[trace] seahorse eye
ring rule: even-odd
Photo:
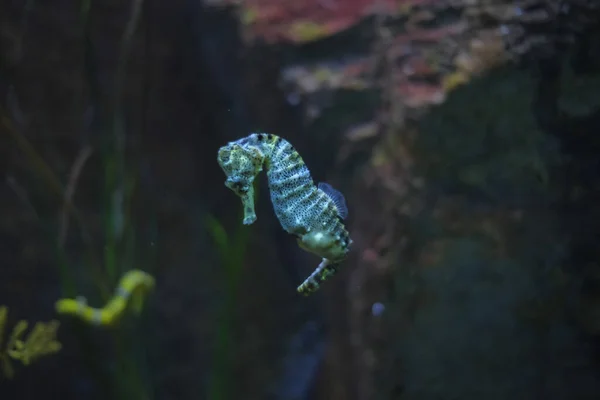
[[[226,186],[240,196],[244,194],[248,191],[244,184],[239,177],[230,177],[226,180],[225,184]]]
[[[228,177],[225,183],[225,185],[229,188],[233,190],[238,186],[239,186],[239,178],[235,177]]]
[[[224,163],[228,163],[230,159],[231,155],[231,150],[226,147],[221,147],[223,148],[219,149],[218,155],[218,159],[222,164]]]

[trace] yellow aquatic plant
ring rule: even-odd
[[[328,32],[325,26],[309,21],[299,21],[292,24],[289,30],[289,35],[296,41],[302,43],[314,41],[322,38],[328,35]]]
[[[258,18],[258,14],[257,10],[251,7],[244,7],[241,13],[240,18],[241,22],[245,25],[249,25],[254,23],[257,19]]]
[[[60,324],[55,320],[46,323],[42,322],[37,322],[29,333],[26,338],[22,338],[28,327],[28,322],[24,320],[20,320],[14,327],[4,350],[2,350],[3,336],[7,323],[8,307],[4,306],[0,306],[0,354],[1,368],[4,375],[9,378],[14,377],[14,369],[10,360],[19,360],[26,366],[43,356],[53,354],[59,351],[62,346],[56,339],[56,335]]]
[[[442,81],[442,85],[445,91],[451,91],[460,86],[464,85],[469,81],[470,77],[465,72],[461,71],[456,71],[444,77]]]
[[[141,312],[145,298],[148,292],[154,288],[155,282],[154,278],[146,272],[139,270],[131,270],[124,274],[113,296],[103,308],[95,308],[88,306],[85,298],[81,297],[73,299],[61,299],[56,302],[55,307],[58,314],[65,315],[71,315],[79,318],[89,324],[94,325],[109,326],[118,322],[130,305],[135,313]]]

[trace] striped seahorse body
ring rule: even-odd
[[[256,176],[264,167],[266,171],[272,204],[276,215],[284,230],[296,236],[300,247],[324,259],[313,273],[298,287],[298,291],[307,295],[318,289],[320,283],[335,273],[340,262],[345,259],[352,243],[343,221],[347,215],[345,200],[341,194],[326,183],[315,185],[309,171],[302,158],[289,142],[279,136],[263,133],[254,133],[249,136],[230,143],[219,150],[218,161],[227,177],[225,185],[241,197],[244,208],[244,224],[252,224],[255,220],[253,183]]]

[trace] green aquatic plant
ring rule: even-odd
[[[19,320],[14,327],[7,341],[6,347],[2,351],[3,339],[3,335],[7,324],[8,310],[8,306],[0,306],[0,358],[3,375],[10,379],[14,376],[14,369],[10,360],[16,360],[27,366],[42,357],[59,352],[62,346],[60,342],[55,338],[60,324],[58,321],[54,320],[47,322],[37,322],[27,336],[23,337],[28,327],[29,323],[25,320]]]
[[[234,319],[239,288],[242,276],[244,262],[246,258],[249,237],[247,227],[240,225],[232,235],[228,235],[220,221],[211,215],[206,216],[206,227],[215,245],[220,264],[225,273],[226,289],[225,298],[220,310],[214,356],[212,376],[210,380],[207,398],[211,400],[231,399],[230,393],[232,380],[231,366],[234,354],[233,345]]]
[[[93,321],[98,314],[102,324],[113,324],[119,320],[126,308],[140,309],[150,284],[146,277],[143,285],[134,287],[129,295],[124,292],[135,275],[130,275],[114,296],[111,292],[120,276],[133,266],[143,264],[147,270],[152,256],[151,252],[140,254],[136,252],[135,231],[132,222],[133,199],[137,180],[137,170],[132,167],[126,151],[124,88],[127,81],[127,66],[142,10],[143,0],[134,0],[131,4],[131,14],[122,36],[119,63],[114,85],[113,97],[108,99],[103,96],[99,81],[91,25],[95,5],[89,0],[84,0],[80,5],[79,25],[84,41],[84,78],[88,86],[81,94],[81,104],[89,100],[91,111],[108,110],[112,115],[104,120],[96,119],[95,124],[105,131],[98,136],[102,142],[90,143],[83,147],[79,157],[75,160],[69,180],[64,182],[22,133],[19,118],[10,118],[8,111],[0,107],[0,125],[23,154],[29,168],[44,185],[45,193],[55,196],[64,206],[59,214],[58,236],[53,223],[47,233],[55,248],[63,298],[59,303],[58,312],[80,316],[85,322],[88,315]],[[142,359],[147,350],[139,332],[140,320],[133,323],[123,323],[107,333],[112,334],[116,360],[106,360],[105,352],[93,338],[93,328],[67,320],[67,327],[75,333],[87,367],[94,374],[103,398],[149,399],[151,390],[144,376],[146,362]],[[79,173],[92,151],[101,156],[105,171],[104,187],[105,191],[104,240],[99,253],[97,243],[102,241],[90,234],[94,229],[88,229],[87,223],[72,202]],[[76,268],[65,248],[69,217],[74,221],[84,245],[82,268]],[[90,281],[90,298],[106,303],[107,307],[97,310],[86,306],[74,299],[81,280]],[[28,339],[14,341],[11,354],[22,361],[32,359],[25,350],[29,348]],[[44,325],[36,325],[32,332],[34,340]],[[12,356],[2,353],[3,364]]]
[[[0,107],[0,122],[29,161],[29,166],[37,176],[42,178],[50,194],[56,194],[63,202],[63,215],[70,215],[76,222],[86,249],[84,268],[84,278],[91,279],[96,297],[107,303],[112,297],[109,288],[127,266],[136,264],[133,254],[135,232],[131,224],[128,212],[132,201],[135,182],[133,175],[112,168],[110,152],[106,155],[107,182],[121,182],[122,186],[113,186],[107,183],[107,191],[111,189],[114,199],[121,189],[123,193],[120,201],[110,202],[106,214],[107,241],[104,247],[104,260],[99,256],[85,221],[77,209],[66,196],[68,190],[46,162],[26,138],[19,132],[6,115]],[[144,343],[131,338],[139,336],[131,326],[123,327],[113,332],[117,359],[115,373],[108,372],[98,360],[103,360],[97,345],[92,339],[89,332],[81,326],[71,324],[71,328],[78,338],[86,366],[92,371],[107,397],[134,399],[149,399],[147,385],[142,377],[142,363],[137,363],[139,348]],[[55,250],[62,294],[66,297],[76,296],[76,283],[79,272],[70,262],[61,240],[64,235],[62,230],[59,235],[52,231],[47,231],[48,237],[55,245]],[[126,175],[127,179],[118,180],[113,177],[119,174]],[[113,388],[122,388],[117,390],[124,394],[118,395],[112,394]],[[3,363],[6,368],[6,357]]]

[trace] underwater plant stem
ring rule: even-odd
[[[68,230],[69,220],[68,208],[72,205],[72,201],[80,174],[87,160],[92,155],[92,148],[89,146],[85,146],[79,153],[71,169],[71,173],[69,175],[68,183],[65,191],[63,207],[61,214],[58,240],[61,247],[63,246],[66,239],[66,235]]]
[[[234,343],[233,336],[239,288],[242,276],[244,263],[246,259],[249,229],[243,225],[239,226],[232,238],[228,235],[223,226],[217,219],[209,215],[207,219],[207,225],[216,245],[223,269],[226,286],[225,298],[220,310],[219,315],[212,373],[209,383],[207,399],[212,400],[223,400],[231,398],[232,383],[233,377],[232,364],[234,352]]]
[[[135,188],[135,178],[128,179],[126,168],[126,142],[125,119],[123,91],[126,79],[128,61],[131,51],[133,37],[138,26],[144,2],[140,0],[132,0],[131,7],[131,13],[121,40],[120,54],[115,79],[113,103],[113,119],[112,124],[113,142],[110,144],[105,163],[105,181],[108,209],[105,232],[106,236],[105,249],[105,266],[108,277],[113,283],[122,273],[123,266],[135,263],[134,256],[135,236],[130,224],[131,216],[131,204]],[[132,330],[120,329],[114,333],[117,352],[117,375],[113,378],[120,383],[121,390],[120,397],[124,399],[146,400],[151,398],[149,385],[144,381],[141,370],[141,365],[131,345],[136,335]]]
[[[124,123],[123,98],[123,90],[126,74],[128,57],[131,51],[133,37],[138,25],[144,0],[133,0],[131,6],[131,14],[122,37],[120,55],[116,73],[113,106],[113,135],[114,141],[111,147],[113,151],[108,154],[106,165],[106,183],[109,207],[106,230],[105,266],[110,279],[115,280],[121,273],[116,264],[117,259],[116,250],[117,242],[122,238],[124,219],[125,176],[125,149],[126,141]]]
[[[29,158],[34,171],[38,173],[51,190],[55,192],[61,199],[64,199],[65,189],[60,181],[49,166],[24,136],[16,131],[10,120],[0,107],[0,121],[10,135],[24,154]],[[83,239],[88,251],[92,256],[92,261],[90,265],[90,271],[92,275],[97,282],[101,297],[107,300],[111,295],[108,283],[103,279],[103,275],[101,269],[92,239],[85,227],[82,217],[72,204],[66,203],[66,208],[76,221]],[[62,278],[67,271],[61,271]]]

